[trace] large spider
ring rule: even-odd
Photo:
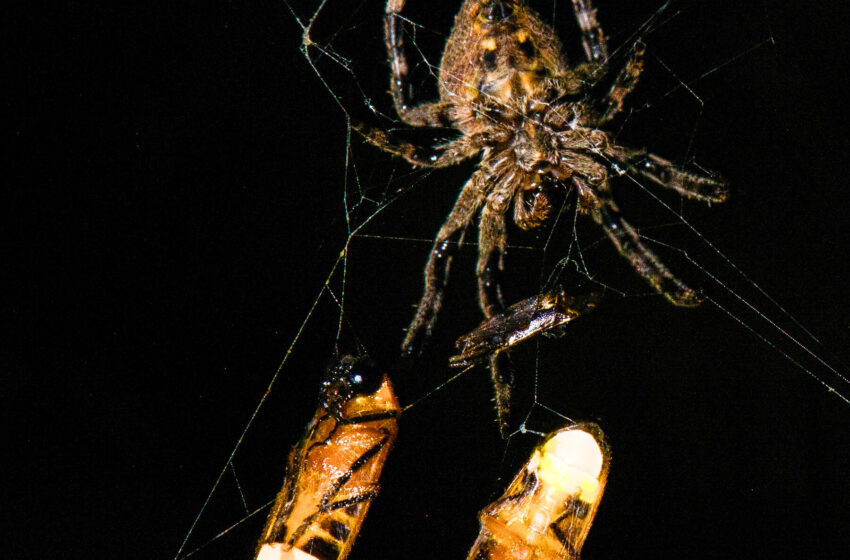
[[[569,67],[554,30],[521,0],[465,0],[458,14],[439,67],[439,101],[413,106],[401,22],[405,0],[388,0],[384,17],[386,45],[392,70],[391,92],[398,117],[409,126],[453,128],[462,134],[454,140],[432,147],[417,146],[380,129],[353,124],[367,141],[418,166],[447,167],[480,154],[479,166],[463,188],[453,208],[437,235],[425,269],[425,291],[401,348],[407,354],[417,354],[432,331],[441,303],[455,242],[480,211],[477,270],[480,308],[488,319],[503,309],[498,281],[506,245],[505,215],[513,208],[513,220],[520,228],[531,229],[543,223],[553,206],[551,196],[554,188],[574,188],[579,211],[591,215],[620,253],[649,284],[676,306],[694,306],[701,302],[699,294],[677,279],[641,240],[635,229],[623,219],[611,195],[610,178],[630,170],[686,197],[709,203],[726,200],[725,183],[720,179],[688,172],[645,150],[619,146],[602,128],[623,111],[624,99],[635,87],[643,66],[644,45],[639,40],[601,103],[588,98],[589,88],[607,73],[608,47],[590,0],[572,0],[587,61]]]

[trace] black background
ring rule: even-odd
[[[419,292],[428,244],[472,166],[423,175],[354,139],[347,168],[345,116],[300,51],[301,29],[284,2],[38,4],[11,11],[5,100],[9,154],[3,242],[7,277],[2,364],[6,376],[4,509],[13,522],[2,547],[9,558],[173,558],[282,359],[288,359],[233,462],[250,511],[274,498],[285,456],[313,411],[318,377],[333,351],[340,308],[324,295],[299,332],[346,240],[342,192],[363,187],[372,198],[404,189],[363,231],[348,245],[342,350],[352,351],[356,337],[373,358],[389,368]],[[845,524],[850,516],[850,407],[781,355],[787,351],[833,385],[837,380],[785,340],[771,348],[710,303],[696,310],[677,310],[646,290],[588,223],[578,234],[597,279],[627,293],[570,327],[567,337],[517,354],[519,412],[527,411],[538,356],[539,401],[573,418],[595,420],[607,431],[614,453],[611,478],[584,557],[839,558],[850,543]],[[708,209],[660,195],[825,344],[814,352],[833,364],[849,360],[847,176],[845,21],[824,6],[790,2],[681,2],[669,8],[650,36],[647,70],[620,138],[680,161],[690,156],[730,178],[735,190],[727,204]],[[500,490],[536,442],[533,436],[516,436],[507,447],[496,434],[486,371],[466,374],[405,413],[401,438],[352,558],[463,557],[477,531],[476,512]],[[351,60],[351,75],[322,60],[319,69],[354,114],[368,116],[356,83],[381,112],[390,113],[380,22],[382,1],[331,2],[314,31],[317,41],[340,29],[333,50]],[[396,375],[404,404],[417,399],[453,374],[441,365],[453,338],[476,326],[472,247],[459,255],[431,360],[417,371]],[[183,552],[193,551],[246,515],[232,471],[226,472]],[[646,230],[691,254],[771,318],[781,315],[680,225]],[[622,46],[661,2],[631,2],[627,8],[599,0],[600,19],[614,46]],[[410,17],[424,26],[418,43],[435,62],[456,7],[411,2]],[[196,558],[250,558],[265,510],[198,551]],[[509,252],[506,292],[512,302],[528,295],[539,275],[523,274],[561,254]],[[638,226],[665,226],[675,220],[641,191],[621,185],[616,193],[624,210]],[[743,308],[668,250],[664,259],[736,314]],[[557,23],[571,56],[577,54],[569,4],[558,2]],[[542,431],[556,427],[558,419],[537,409],[528,426]],[[300,19],[310,15],[316,3],[298,2],[291,7]],[[775,339],[774,331],[748,314],[756,332]],[[676,84],[674,74],[689,82],[701,103]],[[351,216],[360,221],[375,208],[366,204]],[[339,274],[330,283],[341,297]],[[416,80],[430,78],[420,65]]]

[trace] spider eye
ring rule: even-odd
[[[483,5],[479,14],[479,18],[484,21],[495,23],[501,22],[507,20],[512,17],[516,10],[516,6],[513,1],[505,0],[490,0]]]

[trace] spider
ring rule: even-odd
[[[506,216],[510,211],[517,226],[527,230],[541,225],[552,211],[554,189],[574,189],[578,211],[591,216],[620,253],[646,282],[676,306],[698,306],[701,295],[680,281],[641,240],[637,231],[622,217],[611,191],[611,178],[628,171],[640,175],[683,196],[708,203],[726,200],[726,183],[719,177],[688,172],[668,161],[645,150],[619,146],[603,128],[623,111],[625,98],[635,88],[643,67],[644,43],[636,41],[629,59],[599,103],[589,97],[590,89],[608,70],[608,47],[590,0],[572,0],[587,61],[569,67],[555,31],[521,0],[464,0],[439,65],[439,101],[414,105],[401,23],[405,0],[388,0],[384,16],[385,38],[391,69],[391,93],[396,111],[402,122],[412,127],[452,128],[461,134],[451,141],[431,147],[415,145],[385,130],[352,123],[366,141],[417,166],[439,168],[454,165],[469,158],[481,156],[476,170],[464,185],[451,212],[437,234],[426,265],[424,293],[401,347],[405,355],[421,354],[421,343],[430,337],[440,308],[452,257],[458,240],[478,213],[478,303],[488,319],[504,308],[498,278],[503,269],[506,244]]]

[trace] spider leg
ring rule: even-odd
[[[402,344],[403,355],[414,356],[421,354],[423,344],[431,335],[436,318],[442,304],[444,289],[447,284],[451,260],[466,228],[486,198],[486,184],[480,171],[476,171],[462,190],[451,212],[435,238],[425,270],[425,290],[417,309],[415,317],[408,328],[406,336]]]
[[[505,222],[505,216],[509,204],[513,197],[513,193],[506,192],[506,185],[502,184],[493,192],[488,195],[481,213],[479,229],[477,273],[479,292],[479,304],[486,318],[490,318],[504,308],[499,279],[504,264],[504,254],[507,236]]]
[[[608,51],[607,42],[603,32],[596,18],[596,10],[593,6],[591,0],[573,0],[573,4],[575,15],[582,33],[582,41],[586,57],[590,63],[604,66],[608,60]]]
[[[496,419],[502,439],[508,439],[509,435],[508,426],[510,411],[512,388],[514,380],[513,370],[508,359],[507,352],[495,353],[489,357],[489,361],[491,380],[494,390],[494,399],[497,417]]]
[[[500,276],[503,269],[507,235],[505,224],[505,218],[511,201],[516,198],[520,183],[513,174],[496,180],[495,189],[487,197],[482,210],[479,225],[479,250],[477,268],[480,306],[487,320],[504,309],[500,284]],[[498,426],[502,437],[506,439],[508,435],[508,422],[513,379],[513,374],[507,355],[501,357],[498,353],[494,353],[489,360],[491,379],[493,384]]]
[[[396,112],[403,122],[411,126],[422,127],[453,127],[450,115],[451,103],[440,102],[428,103],[413,107],[414,99],[413,88],[409,81],[409,68],[405,52],[401,13],[407,0],[388,0],[385,10],[384,23],[385,43],[391,69],[391,79],[390,88]]]
[[[390,87],[395,109],[402,122],[412,127],[428,127],[451,128],[455,126],[451,114],[453,104],[449,102],[432,102],[413,107],[413,92],[409,80],[409,69],[405,53],[401,12],[405,6],[406,0],[388,0],[385,9],[384,22],[385,42],[392,74]],[[403,158],[414,165],[425,167],[444,167],[453,165],[478,153],[479,149],[478,142],[465,137],[461,137],[446,144],[434,146],[421,146],[396,137],[391,131],[369,125],[357,120],[351,120],[351,127],[360,134],[370,143],[383,150]]]
[[[645,44],[641,41],[637,41],[633,47],[631,56],[616,78],[612,86],[605,99],[605,107],[599,121],[599,125],[603,125],[609,122],[623,111],[626,97],[633,91],[636,86],[643,69],[643,56],[645,52]]]
[[[663,295],[674,305],[688,307],[699,305],[702,299],[699,293],[690,288],[673,275],[671,271],[662,263],[650,249],[643,244],[637,231],[623,218],[612,198],[607,177],[596,185],[597,200],[593,213],[594,220],[602,226],[608,237],[623,257],[627,259],[635,270],[658,292]],[[573,179],[580,192],[589,190],[588,185],[575,176]]]
[[[477,140],[469,136],[462,136],[444,144],[433,146],[421,146],[396,137],[391,132],[378,128],[369,126],[359,121],[351,121],[351,128],[361,134],[367,142],[389,153],[403,158],[414,166],[439,168],[451,166],[476,155],[480,150]]]
[[[687,171],[667,160],[643,150],[631,149],[612,145],[606,151],[606,155],[626,165],[629,171],[636,173],[667,189],[673,190],[683,196],[692,199],[708,203],[722,203],[728,198],[728,184],[722,177],[702,175]]]

